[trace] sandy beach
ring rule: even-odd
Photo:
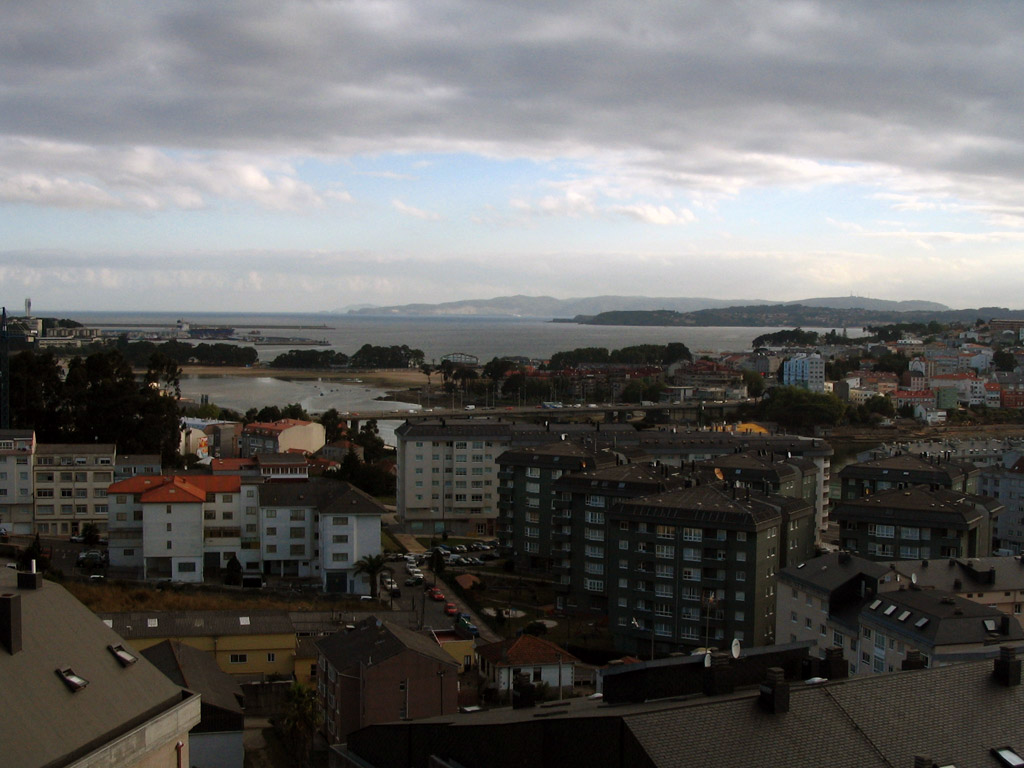
[[[298,380],[320,380],[344,383],[365,384],[366,386],[391,390],[408,390],[426,386],[428,378],[417,369],[394,369],[330,371],[306,369],[289,369],[265,367],[199,366],[182,366],[183,375],[211,375],[245,377],[271,377]],[[431,377],[432,388],[437,389],[440,384],[441,376],[437,374]]]

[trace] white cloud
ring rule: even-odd
[[[392,200],[392,207],[401,214],[414,218],[426,221],[437,221],[441,218],[439,214],[411,206],[396,198]]]
[[[668,206],[640,205],[631,205],[629,206],[621,206],[615,209],[619,213],[646,223],[661,225],[675,225],[691,223],[696,221],[696,217],[690,210],[684,209],[674,210]]]

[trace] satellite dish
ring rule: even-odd
[[[912,583],[912,584],[916,585],[917,583],[917,577],[916,573],[912,573],[911,579]]]
[[[704,668],[710,668],[712,664],[712,656],[711,652],[706,652],[704,659]]]
[[[731,645],[731,654],[734,659],[738,659],[740,655],[741,647],[739,639],[734,638]]]

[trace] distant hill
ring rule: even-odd
[[[611,295],[568,299],[558,299],[553,297],[516,295],[489,299],[467,300],[434,304],[423,303],[388,306],[364,307],[347,307],[335,311],[341,313],[369,315],[416,316],[514,316],[549,319],[556,318],[574,318],[581,315],[592,316],[608,312],[647,312],[660,311],[686,313],[743,306],[748,307],[775,304],[766,300],[726,300],[692,297],[652,297]],[[938,311],[949,310],[944,305],[925,301],[892,301],[859,297],[839,297],[835,298],[812,298],[786,304],[817,308],[851,309],[856,308],[874,311],[900,312],[907,311]]]
[[[979,318],[987,321],[993,318],[1021,317],[1024,311],[993,307],[975,309],[926,311],[918,310],[904,311],[851,308],[812,307],[800,304],[778,304],[714,308],[685,313],[664,310],[650,311],[610,311],[591,316],[577,315],[571,322],[589,325],[650,326],[686,327],[691,326],[755,327],[852,328],[899,323],[926,323],[934,320],[940,323],[972,323]]]
[[[911,311],[932,312],[940,312],[950,310],[948,306],[935,302],[917,300],[897,301],[851,296],[847,297],[812,298],[782,303],[786,305],[801,305],[806,307],[840,309],[862,309],[874,311],[886,311],[907,312]]]

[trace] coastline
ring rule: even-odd
[[[182,365],[182,376],[222,376],[264,378],[277,378],[289,380],[320,380],[348,384],[358,384],[381,389],[400,391],[414,390],[426,386],[427,377],[417,369],[332,370],[294,369],[263,367]],[[439,374],[431,377],[431,385],[436,386],[440,380]]]

